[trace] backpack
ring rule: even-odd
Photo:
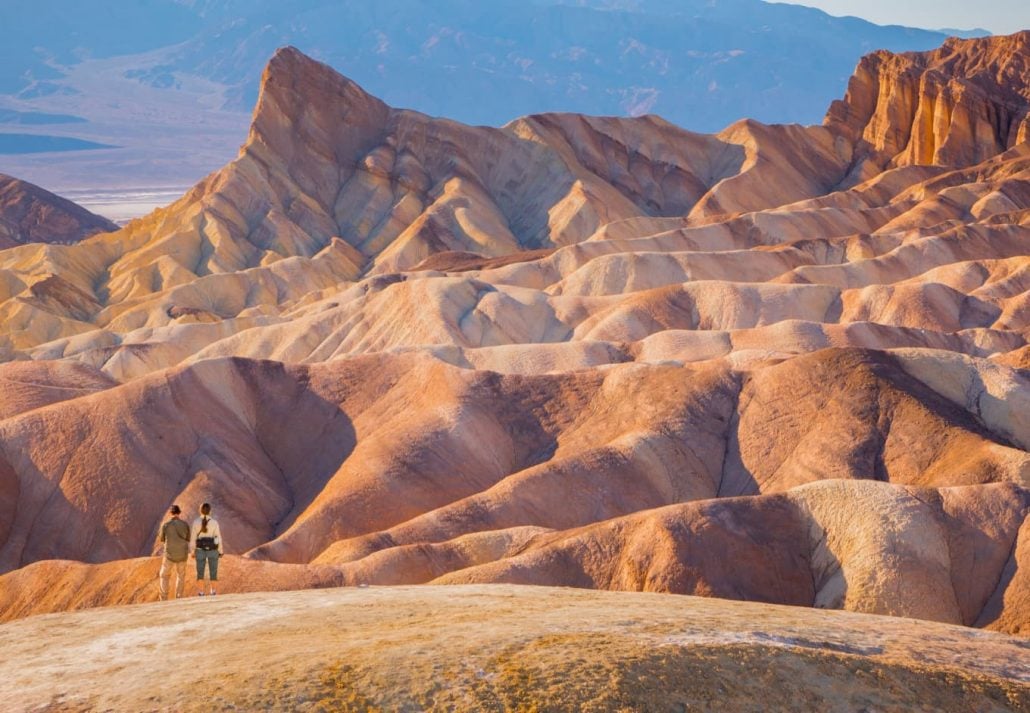
[[[196,548],[205,551],[210,551],[217,550],[218,546],[213,536],[198,536],[196,540]],[[209,522],[213,518],[208,518]],[[206,524],[204,526],[206,529]]]

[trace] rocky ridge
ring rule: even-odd
[[[1026,34],[950,43],[934,54],[868,57],[823,127],[767,126],[744,120],[715,135],[693,134],[655,118],[615,119],[556,114],[527,117],[500,129],[470,127],[388,107],[336,73],[291,49],[280,50],[267,69],[251,132],[238,158],[170,206],[113,233],[72,246],[21,246],[0,254],[0,438],[0,617],[153,599],[153,536],[167,504],[215,501],[232,547],[230,587],[240,591],[337,585],[509,582],[694,594],[906,616],[1024,634],[1029,631],[1030,377],[1025,367],[1030,331],[1030,148],[1020,132]],[[912,139],[922,95],[955,100],[930,134]]]
[[[885,166],[929,165],[968,166],[982,162],[1030,138],[1030,29],[1010,36],[988,40],[951,38],[937,51],[918,53],[875,52],[863,58],[850,82],[846,96],[832,105],[824,123],[855,143],[862,161],[856,167],[855,176],[867,177]]]
[[[103,217],[94,214],[66,199],[62,198],[35,185],[0,173],[0,250],[29,243],[75,243],[99,233],[116,231],[119,227]]]

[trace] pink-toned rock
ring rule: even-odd
[[[116,386],[117,382],[102,372],[83,364],[72,362],[25,361],[0,363],[0,421],[18,414],[52,404],[80,397]]]
[[[846,97],[821,127],[767,126],[746,119],[715,135],[692,134],[654,117],[624,119],[555,114],[527,117],[499,129],[467,126],[389,107],[327,67],[287,47],[269,62],[250,134],[238,157],[176,202],[118,231],[75,245],[22,245],[0,255],[0,618],[151,598],[154,538],[168,505],[213,502],[228,541],[227,580],[240,591],[359,584],[510,582],[697,594],[910,617],[1027,632],[1027,517],[1030,468],[1026,347],[1030,332],[1030,144],[1020,141],[1028,34],[1009,37],[950,42],[938,52],[864,59]]]
[[[98,233],[116,231],[118,226],[74,203],[30,183],[0,173],[0,249],[31,243],[76,243]]]

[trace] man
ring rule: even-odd
[[[173,567],[176,573],[176,598],[182,598],[184,590],[190,540],[190,526],[180,518],[181,510],[178,505],[172,505],[169,511],[170,517],[161,527],[159,540],[164,546],[164,554],[159,574],[159,586],[161,601],[168,600],[170,575]]]

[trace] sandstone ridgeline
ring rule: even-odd
[[[1028,132],[1030,32],[1003,38],[952,41],[934,53],[869,56],[821,127],[769,126],[744,120],[715,135],[693,134],[652,116],[632,120],[555,114],[526,117],[499,129],[467,126],[389,107],[326,67],[287,47],[269,62],[249,136],[238,158],[170,205],[119,230],[72,245],[31,244],[0,251],[0,589],[0,618],[154,599],[151,548],[158,522],[170,503],[215,502],[231,545],[228,585],[239,591],[362,584],[513,583],[678,593],[906,616],[1025,634],[1030,630],[1030,178]]]

